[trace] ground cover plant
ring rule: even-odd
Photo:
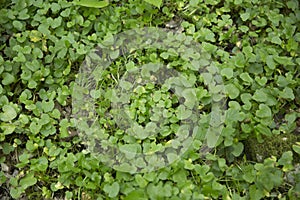
[[[300,88],[299,65],[300,19],[299,2],[295,0],[227,0],[125,0],[105,0],[101,1],[87,0],[68,1],[64,0],[0,0],[0,165],[0,199],[206,199],[300,199]],[[130,51],[123,55],[115,49],[110,49],[117,34],[143,27],[157,27],[180,37],[168,44],[173,48],[160,49],[156,46],[146,49]],[[88,93],[96,112],[78,127],[78,118],[89,116],[91,104],[74,104],[76,99],[80,99],[77,80],[80,76],[80,67],[85,65],[87,55],[100,45],[102,49],[108,47],[109,56],[113,61],[92,83],[92,89]],[[95,156],[92,152],[99,147],[91,139],[100,136],[83,137],[80,132],[90,125],[89,119],[94,119],[101,129],[101,148],[114,144],[120,148],[119,162],[132,159],[141,152],[151,154],[168,150],[164,159],[170,163],[165,166],[153,166],[156,170],[138,171],[153,162],[155,158],[136,159],[135,165],[108,165],[108,158]],[[206,144],[214,140],[210,133],[205,139],[210,120],[214,119],[213,102],[219,98],[220,91],[224,92],[224,124],[210,151],[202,151]],[[181,37],[188,41],[193,41],[200,45],[206,57],[195,65],[188,58],[198,55],[187,51],[173,51]],[[180,145],[191,133],[187,124],[189,116],[197,127],[196,135],[182,154]],[[154,68],[162,65],[169,66],[166,84],[158,82],[160,70],[149,72],[147,67]],[[208,87],[213,72],[219,75],[223,87]],[[212,66],[207,73],[194,70],[197,65]],[[144,84],[132,84],[137,75],[142,77]],[[105,57],[103,52],[96,52],[96,59]],[[75,116],[77,109],[86,110]],[[160,126],[160,135],[152,136],[157,131]],[[190,90],[179,90],[182,85]],[[129,120],[136,125],[128,127]],[[121,109],[126,115],[115,112]],[[176,84],[177,89],[167,87]],[[172,142],[176,137],[180,143]],[[144,71],[140,66],[146,66]],[[125,134],[124,129],[131,134]]]

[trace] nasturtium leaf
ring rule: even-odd
[[[96,8],[101,8],[105,7],[109,5],[109,1],[105,0],[102,1],[98,0],[76,0],[78,1],[74,1],[72,2],[76,5],[87,7]]]
[[[2,111],[4,112],[0,113],[0,119],[5,122],[8,122],[12,120],[17,117],[17,113],[15,109],[12,105],[5,105],[2,107]]]

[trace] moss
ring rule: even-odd
[[[293,151],[292,149],[292,145],[300,141],[300,135],[296,134],[286,133],[287,134],[274,135],[271,137],[263,136],[263,142],[259,143],[256,138],[250,138],[244,141],[245,148],[245,152],[248,159],[255,161],[260,162],[267,158],[271,156],[275,156],[276,158],[280,158],[283,153],[287,151]],[[298,154],[294,153],[294,161],[295,163],[300,162],[300,157]]]

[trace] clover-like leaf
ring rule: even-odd
[[[2,111],[4,112],[0,113],[0,119],[5,122],[8,122],[16,118],[17,117],[17,113],[14,107],[15,106],[9,105],[5,105],[2,107]]]
[[[260,117],[261,118],[271,117],[272,116],[272,112],[270,108],[268,108],[270,107],[264,104],[260,104],[259,106],[259,110],[257,111],[256,112],[256,116]]]
[[[103,191],[104,190],[107,194],[108,192],[108,196],[111,198],[116,197],[118,195],[120,188],[119,184],[118,182],[114,182],[114,183],[110,185],[111,184],[108,184],[104,185]]]
[[[225,85],[225,90],[227,94],[228,94],[231,99],[234,99],[238,97],[240,92],[239,90],[234,84],[230,83],[231,84]]]
[[[28,174],[23,178],[20,180],[19,185],[24,189],[25,189],[37,183],[37,178],[35,178],[33,173],[29,173],[31,174]]]
[[[159,8],[160,8],[162,4],[162,0],[144,0],[144,1],[153,5]]]
[[[105,7],[109,5],[109,1],[107,0],[99,1],[101,0],[76,0],[78,1],[74,1],[72,2],[76,5],[87,7],[96,8],[101,8]]]

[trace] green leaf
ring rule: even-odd
[[[255,81],[261,86],[265,86],[265,85],[267,82],[267,78],[265,77],[261,77],[261,78],[257,76],[256,78],[255,76]]]
[[[273,59],[273,57],[274,56],[271,55],[267,56],[266,61],[267,66],[271,69],[272,69],[272,70],[276,68],[276,64]]]
[[[293,162],[293,153],[290,151],[286,151],[288,152],[284,152],[281,157],[278,161],[278,164],[283,166],[283,171],[287,171],[293,169],[292,160]]]
[[[23,189],[19,187],[15,188],[12,187],[10,190],[10,194],[12,198],[16,199],[20,199],[19,198],[21,195],[23,191]]]
[[[272,134],[271,130],[266,126],[262,124],[258,124],[255,128],[255,130],[264,135],[271,136]]]
[[[266,105],[265,104],[261,104],[259,105],[259,109],[260,110],[256,111],[256,116],[261,118],[272,117],[272,112],[270,108]]]
[[[293,150],[298,154],[300,155],[300,143],[299,142],[295,143],[298,145],[292,145]]]
[[[294,100],[295,96],[294,97],[294,93],[292,89],[288,87],[285,87],[279,94],[280,97],[286,99]]]
[[[273,38],[272,36],[271,42],[275,44],[281,45],[282,41],[279,36],[274,36]]]
[[[248,83],[252,83],[253,81],[253,80],[247,72],[243,72],[245,73],[240,74],[240,78],[244,81]]]
[[[140,188],[142,188],[146,187],[148,183],[142,176],[143,175],[138,174],[136,176],[135,174],[135,179],[138,184]]]
[[[144,0],[144,1],[153,5],[159,8],[160,8],[162,4],[162,0]]]
[[[216,134],[216,131],[212,130],[214,129],[209,128],[206,134],[207,144],[209,148],[214,148],[217,142],[219,136],[217,132]]]
[[[240,14],[241,19],[244,21],[248,20],[250,16],[250,14],[251,13],[248,12]]]
[[[15,80],[15,78],[12,74],[5,72],[2,74],[3,79],[2,80],[2,84],[4,85],[8,85],[14,82]]]
[[[229,79],[233,77],[233,69],[231,68],[225,68],[221,70],[221,75],[227,77],[225,78]]]
[[[35,178],[33,173],[29,173],[31,174],[27,174],[24,178],[21,179],[19,183],[20,187],[24,189],[24,190],[29,187],[35,185],[37,183],[37,179]]]
[[[31,162],[31,170],[41,171],[45,172],[47,170],[48,166],[48,160],[47,158],[43,156],[44,157],[41,157],[37,159],[32,159]]]
[[[258,189],[256,185],[251,185],[249,189],[250,199],[262,199],[264,196],[263,190],[259,188]]]
[[[243,179],[249,183],[251,183],[255,181],[255,171],[253,166],[252,165],[248,165],[244,167],[243,168]]]
[[[260,90],[256,90],[252,98],[258,102],[264,102],[266,101],[268,97],[264,90],[262,89],[258,89]]]
[[[225,86],[225,88],[226,93],[227,93],[231,99],[234,99],[238,97],[240,92],[239,89],[233,84],[231,83]]]
[[[288,65],[292,65],[292,66],[296,64],[294,62],[293,64],[292,57],[282,56],[276,56],[278,55],[274,56],[273,58],[276,62],[285,66]]]
[[[184,105],[188,107],[190,109],[192,109],[193,108],[195,104],[197,99],[196,97],[196,93],[195,89],[191,88],[189,88],[185,89],[182,93],[182,95],[185,99]]]
[[[119,148],[121,152],[123,152],[126,156],[126,158],[130,159],[134,158],[139,148],[139,144],[125,144],[123,145],[119,147],[121,148]]]
[[[178,155],[174,153],[168,153],[167,156],[168,162],[171,163],[172,163],[178,159]]]
[[[112,185],[108,184],[105,185],[103,189],[107,194],[108,192],[108,196],[111,198],[116,197],[118,195],[120,188],[119,184],[118,182],[114,182]]]
[[[185,108],[185,106],[181,105],[179,106],[178,106],[177,110],[176,115],[179,120],[184,120],[188,118],[192,115],[192,111],[188,109]]]
[[[234,151],[233,149],[232,154],[236,157],[238,157],[243,152],[244,148],[244,147],[243,143],[239,142],[238,143],[233,145]]]
[[[3,131],[4,136],[5,135],[8,135],[12,133],[13,133],[14,129],[15,131],[16,126],[13,124],[8,123],[4,123],[0,125],[0,127]]]
[[[23,29],[23,25],[22,22],[18,21],[13,21],[13,23],[12,23],[14,27],[20,31]]]
[[[238,68],[243,68],[245,65],[245,61],[246,63],[245,57],[243,53],[240,52],[236,54],[237,55],[232,58],[234,58],[234,62],[235,66],[240,67]]]
[[[50,100],[48,102],[43,100],[41,106],[42,104],[42,108],[44,111],[44,112],[48,113],[46,112],[51,112],[54,108],[54,101]]]
[[[4,105],[2,108],[3,113],[0,113],[0,119],[5,122],[8,122],[12,120],[17,117],[17,113],[15,109],[12,105]]]
[[[136,189],[134,190],[127,195],[124,199],[125,200],[146,200],[149,198],[146,198],[145,191],[141,189]]]
[[[103,1],[93,0],[80,0],[78,1],[77,1],[72,2],[76,5],[87,7],[97,8],[101,8],[105,7],[109,5],[109,2],[107,0]]]

